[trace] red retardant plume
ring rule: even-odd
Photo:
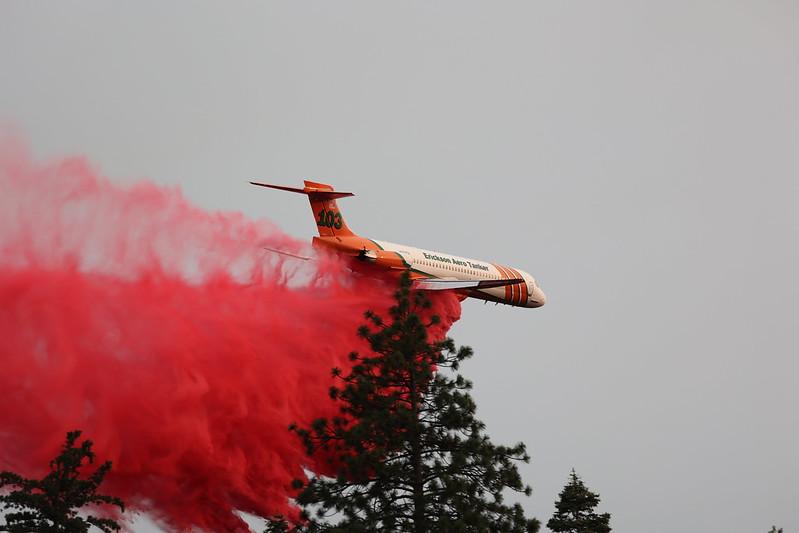
[[[206,212],[188,203],[178,190],[144,182],[125,189],[98,175],[82,157],[68,158],[45,165],[31,161],[23,142],[0,139],[0,470],[12,470],[29,477],[42,475],[69,430],[80,429],[94,444],[99,460],[113,460],[113,468],[100,491],[121,497],[129,507],[147,512],[169,530],[247,531],[246,525],[234,511],[295,517],[298,512],[289,504],[290,484],[308,462],[298,438],[286,429],[291,422],[306,424],[320,416],[332,416],[334,408],[327,396],[332,366],[346,367],[348,352],[362,347],[354,334],[368,308],[382,313],[391,302],[394,282],[355,277],[338,259],[324,258],[309,264],[264,251],[264,246],[300,253],[305,246],[265,220],[254,221],[236,213]],[[433,304],[443,323],[432,335],[442,337],[461,312],[455,296],[436,294]]]

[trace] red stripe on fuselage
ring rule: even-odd
[[[505,299],[508,303],[513,304],[514,302],[515,291],[512,285],[505,285]],[[506,268],[498,264],[494,264],[494,265],[500,273],[503,279],[511,279],[512,277],[510,273]]]
[[[521,288],[517,282],[516,284],[512,285],[514,296],[514,303],[520,306],[521,302]],[[515,270],[509,267],[505,267],[510,273],[510,278],[519,278]]]
[[[513,295],[512,304],[520,304],[521,291],[518,284],[511,285]],[[510,267],[504,267],[509,273],[509,279],[512,279],[516,277],[513,271]]]
[[[527,302],[528,296],[528,288],[526,282],[522,282],[518,284],[520,292],[520,297],[519,304],[523,305]],[[508,267],[513,273],[516,278],[520,279],[524,279],[522,275],[515,269]]]

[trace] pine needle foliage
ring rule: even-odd
[[[600,500],[598,494],[591,492],[572,468],[569,481],[559,495],[559,499],[556,503],[556,511],[552,518],[547,522],[547,527],[555,533],[608,533],[612,530],[609,524],[611,515],[607,513],[597,515],[594,510]]]
[[[92,464],[95,458],[90,439],[77,444],[81,431],[68,432],[60,454],[50,462],[50,471],[42,480],[28,479],[9,471],[0,472],[0,502],[5,508],[5,524],[0,525],[0,531],[15,533],[41,532],[46,533],[87,533],[93,525],[106,533],[120,530],[119,524],[112,519],[78,515],[79,510],[85,506],[108,505],[117,506],[124,513],[124,504],[119,498],[97,494],[98,489],[112,465],[110,461],[105,462],[87,477],[82,478],[79,473],[85,462]]]
[[[506,505],[503,494],[508,490],[529,495],[532,490],[522,482],[516,463],[530,461],[524,445],[504,446],[494,445],[485,433],[485,425],[475,417],[476,405],[469,392],[473,385],[457,373],[461,363],[473,354],[469,347],[456,348],[451,339],[431,343],[427,328],[439,322],[435,315],[426,322],[421,317],[429,314],[430,303],[422,292],[412,291],[409,278],[403,277],[387,322],[372,312],[366,313],[367,323],[357,332],[371,346],[368,354],[350,353],[351,371],[332,369],[337,384],[330,389],[330,398],[340,405],[339,415],[331,419],[318,419],[309,428],[292,427],[312,456],[328,458],[330,467],[337,469],[334,476],[314,476],[306,482],[294,482],[300,491],[296,501],[304,510],[305,523],[295,527],[298,532],[464,532],[496,532],[519,533],[539,531],[539,520],[525,517],[521,504]],[[267,531],[286,531],[286,522],[274,522]]]

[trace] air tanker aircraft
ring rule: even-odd
[[[336,199],[355,195],[351,193],[335,191],[332,186],[305,180],[303,189],[254,182],[250,184],[308,195],[319,233],[319,237],[314,237],[312,243],[315,248],[325,249],[382,269],[395,272],[408,271],[415,288],[423,290],[453,290],[463,299],[470,297],[514,306],[535,308],[543,306],[546,302],[545,294],[531,275],[525,271],[493,263],[366,238],[355,234],[347,225],[337,205]]]

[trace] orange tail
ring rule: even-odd
[[[336,199],[355,195],[352,193],[335,191],[332,186],[305,180],[303,189],[268,184],[256,182],[250,182],[251,184],[281,190],[304,194],[308,196],[320,236],[324,237],[337,236],[350,236],[355,235],[346,223],[337,204]]]

